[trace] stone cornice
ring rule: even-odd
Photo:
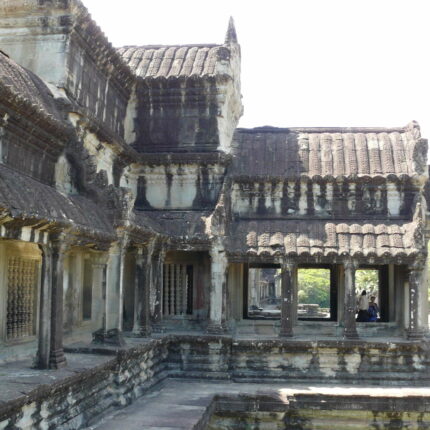
[[[408,183],[412,181],[415,183],[420,183],[419,179],[428,177],[425,175],[389,174],[385,175],[340,175],[336,176],[330,175],[318,175],[310,176],[305,174],[299,175],[294,174],[288,175],[270,175],[270,171],[265,175],[237,175],[233,172],[230,172],[229,175],[235,183],[253,183],[258,182],[260,183],[278,181],[276,182],[294,181],[298,180],[310,182],[332,182],[347,181],[353,183],[367,183],[375,185],[383,184],[387,182],[404,183]],[[416,190],[417,188],[411,186],[411,189]]]
[[[231,155],[218,151],[209,151],[207,152],[179,152],[171,153],[173,152],[163,153],[139,153],[136,159],[139,163],[147,165],[189,164],[196,163],[203,165],[217,164],[228,165],[231,160]]]

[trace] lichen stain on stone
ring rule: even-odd
[[[361,362],[361,355],[357,353],[352,353],[348,355],[346,359],[346,368],[349,374],[356,374],[358,373]]]
[[[412,361],[414,369],[418,370],[422,370],[425,369],[426,366],[424,364],[422,359],[419,355],[415,354],[412,357]]]
[[[29,430],[33,428],[34,424],[33,414],[37,413],[37,409],[36,402],[32,402],[31,404],[25,405],[22,409],[21,414],[22,414],[20,419],[16,422],[16,427],[19,429],[25,430]]]
[[[310,367],[312,359],[312,355],[310,354],[295,354],[291,359],[292,366],[302,371],[306,370]]]
[[[320,372],[326,377],[328,378],[336,376],[337,371],[340,370],[338,362],[338,358],[336,354],[332,349],[324,348],[319,348],[318,350],[319,368]]]

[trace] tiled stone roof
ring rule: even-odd
[[[217,74],[217,62],[224,60],[228,60],[230,56],[230,50],[225,46],[212,44],[204,45],[150,46],[131,46],[119,48],[118,51],[125,61],[136,75],[145,78],[156,78],[161,77],[168,78],[172,77],[213,76]]]
[[[54,120],[60,120],[60,116],[56,107],[55,102],[49,90],[42,80],[30,71],[25,69],[16,63],[4,54],[0,52],[0,87],[4,88],[19,102],[25,103],[32,106],[39,114],[49,117]]]
[[[297,256],[340,256],[347,255],[355,257],[403,257],[414,256],[421,252],[421,245],[416,240],[416,234],[419,227],[417,222],[401,223],[379,222],[359,222],[339,223],[319,221],[272,221],[260,220],[258,221],[240,221],[234,224],[230,252],[238,254],[274,256],[278,255]]]
[[[114,230],[105,210],[94,202],[82,196],[64,196],[55,189],[39,182],[6,166],[0,164],[0,208],[10,213],[13,218],[24,220],[38,220],[69,225],[73,225],[78,229],[84,229],[88,232],[104,235],[112,235]]]
[[[418,125],[414,122],[407,127],[395,129],[374,129],[358,128],[320,129],[304,128],[280,129],[268,127],[253,129],[238,129],[235,135],[236,149],[231,171],[233,176],[257,176],[293,178],[304,176],[311,178],[320,177],[388,176],[393,175],[399,176],[421,174],[420,167],[416,162],[421,153],[426,153],[426,144],[420,137]]]

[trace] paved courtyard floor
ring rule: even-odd
[[[139,399],[129,406],[112,412],[102,417],[99,422],[87,429],[112,430],[151,430],[167,430],[192,429],[200,423],[215,395],[233,395],[237,394],[260,395],[274,395],[288,403],[288,397],[299,393],[343,396],[366,395],[386,397],[430,396],[430,388],[404,387],[378,387],[372,386],[354,387],[338,385],[328,386],[316,385],[260,384],[183,380],[167,379],[153,390]]]

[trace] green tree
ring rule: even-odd
[[[298,295],[299,303],[310,304],[318,304],[323,308],[330,308],[330,270],[326,269],[300,269],[298,272]]]
[[[379,271],[370,269],[360,269],[356,271],[355,281],[356,289],[356,294],[359,295],[362,290],[366,290],[368,294],[373,294],[378,295],[379,277]]]

